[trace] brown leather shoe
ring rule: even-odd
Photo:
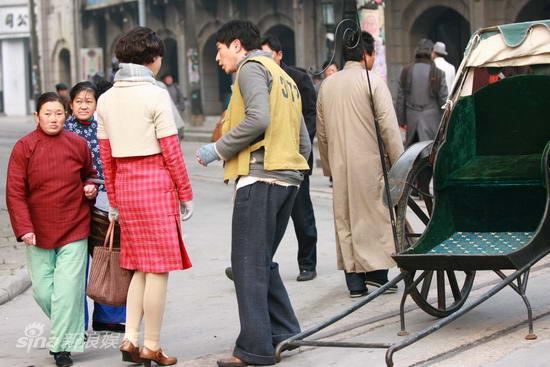
[[[121,351],[122,355],[122,360],[126,362],[139,363],[143,363],[143,362],[139,355],[139,348],[132,343],[132,342],[127,339],[124,339],[120,346],[119,350]]]
[[[140,350],[139,355],[143,362],[146,367],[150,367],[153,360],[157,365],[164,366],[168,366],[173,365],[177,363],[177,358],[173,357],[169,357],[163,352],[161,348],[156,351],[151,350],[146,347],[142,347]]]
[[[223,358],[217,361],[217,366],[220,367],[246,367],[247,363],[234,356],[230,356],[232,357]]]

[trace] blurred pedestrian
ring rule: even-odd
[[[238,304],[241,330],[231,357],[222,359],[217,362],[220,367],[234,367],[250,365],[270,365],[275,363],[275,346],[282,341],[298,333],[300,327],[279,273],[278,265],[273,258],[286,229],[297,193],[305,171],[309,169],[307,162],[311,148],[310,140],[301,113],[301,99],[296,83],[273,61],[271,53],[260,50],[260,37],[258,28],[248,21],[234,20],[223,25],[216,33],[216,60],[226,74],[236,73],[232,96],[223,126],[223,137],[215,143],[205,145],[197,151],[197,161],[205,166],[216,160],[224,159],[224,181],[235,180],[236,184],[232,225],[232,239],[231,262]]]
[[[70,103],[72,114],[65,123],[65,129],[74,133],[85,139],[91,152],[93,165],[98,173],[98,178],[104,181],[103,168],[100,156],[99,143],[97,136],[97,121],[95,116],[97,100],[99,93],[96,86],[90,82],[85,81],[76,84],[70,91]],[[94,301],[94,307],[92,319],[92,327],[94,331],[124,332],[125,312],[125,307],[116,307],[100,304]],[[99,194],[102,201],[106,201],[106,195],[104,186],[101,186]],[[105,84],[97,80],[104,90]]]
[[[120,349],[124,361],[150,365],[152,361],[161,365],[172,365],[177,363],[177,358],[166,356],[159,344],[162,321],[165,309],[168,275],[170,271],[186,269],[192,266],[183,243],[180,219],[187,220],[192,214],[192,192],[178,138],[170,96],[166,90],[157,85],[155,78],[161,67],[164,45],[155,32],[146,27],[137,27],[122,36],[115,46],[115,54],[120,63],[115,78],[114,86],[102,95],[98,102],[97,110],[99,120],[98,135],[108,197],[110,205],[109,216],[119,220],[121,231],[121,268],[135,271],[128,292],[126,308],[126,331]],[[139,329],[144,318],[144,343],[142,349],[138,349]]]
[[[346,62],[343,69],[324,81],[320,90],[317,103],[317,134],[324,175],[333,177],[333,205],[336,236],[338,269],[344,270],[350,297],[360,297],[368,294],[367,284],[378,287],[388,282],[388,268],[396,265],[390,256],[395,250],[390,219],[382,199],[383,175],[374,120],[378,120],[382,140],[391,163],[395,162],[404,150],[390,93],[385,82],[376,73],[369,73],[376,113],[374,114],[369,100],[370,92],[365,69],[371,69],[375,60],[374,39],[368,32],[361,32],[363,48],[357,39],[358,33],[351,34],[345,41],[343,56]],[[397,287],[391,287],[388,292],[396,292]]]
[[[445,73],[445,77],[448,93],[449,94],[451,93],[451,89],[455,78],[456,70],[454,66],[445,60],[444,56],[448,56],[445,43],[441,42],[435,42],[432,54],[432,58],[436,66],[440,69]]]
[[[12,151],[8,165],[6,192],[7,206],[15,237],[26,244],[27,263],[35,300],[52,322],[49,348],[57,366],[72,366],[71,352],[82,352],[84,348],[84,324],[85,280],[88,254],[87,241],[90,230],[90,205],[97,193],[97,187],[87,179],[96,178],[89,149],[84,139],[63,129],[66,113],[62,98],[51,92],[40,95],[34,115],[38,128],[17,142]]]
[[[322,66],[323,70],[323,78],[325,79],[338,72],[339,68],[337,63],[336,63],[328,60],[324,62]]]
[[[64,83],[59,83],[55,85],[56,92],[62,99],[66,110],[68,109],[69,101],[69,87]]]
[[[446,102],[448,95],[445,73],[437,67],[432,59],[433,42],[427,39],[420,39],[415,51],[415,60],[403,68],[399,79],[398,92],[396,100],[396,110],[399,123],[407,126],[405,147],[409,146],[416,142],[434,139],[442,116],[442,107]]]
[[[183,94],[178,84],[174,81],[174,77],[169,73],[162,76],[162,81],[166,86],[172,100],[176,106],[176,107],[182,117],[185,110],[185,103],[186,99]]]
[[[305,175],[295,200],[291,215],[294,226],[296,237],[298,241],[298,254],[299,274],[296,281],[309,281],[316,277],[316,268],[317,258],[316,254],[317,232],[313,207],[310,196],[310,187],[309,176],[311,175],[313,166],[313,151],[308,158],[309,171]],[[295,82],[299,90],[301,98],[302,115],[304,119],[312,146],[316,131],[316,106],[317,96],[312,82],[309,76],[304,72],[296,68],[289,66],[282,62],[283,52],[279,39],[273,36],[267,36],[262,41],[262,50],[271,52],[275,61]]]
[[[178,131],[178,135],[180,139],[183,139],[184,133],[183,131],[184,127],[184,115],[186,99],[181,90],[179,85],[175,81],[171,74],[165,74],[162,79],[162,83],[169,93],[173,103],[174,117]]]

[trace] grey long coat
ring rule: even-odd
[[[365,272],[390,268],[395,265],[391,257],[395,249],[388,209],[383,204],[382,199],[383,175],[376,135],[373,112],[369,100],[369,91],[365,70],[359,62],[347,62],[343,70],[325,79],[320,88],[317,104],[317,133],[319,150],[325,176],[333,176],[333,205],[336,236],[338,268],[350,272]],[[395,162],[404,150],[390,92],[385,82],[374,73],[370,73],[376,111],[381,130],[381,134],[391,163]]]
[[[445,104],[448,94],[444,73],[440,79],[440,84],[438,98],[431,96],[429,83],[430,75],[430,64],[424,63],[415,63],[412,70],[412,77],[410,90],[407,94],[401,84],[401,77],[399,80],[398,92],[396,102],[396,110],[399,123],[407,126],[407,130],[405,146],[409,146],[417,141],[431,140],[435,138],[442,115],[441,107]],[[440,69],[436,71],[443,73]]]

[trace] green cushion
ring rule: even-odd
[[[517,250],[529,242],[533,236],[533,232],[457,232],[428,252],[434,254],[487,255],[491,255],[506,254]]]
[[[450,174],[448,181],[449,185],[466,184],[485,184],[489,185],[502,184],[542,184],[541,157],[538,153],[529,155],[491,156],[477,156],[473,158],[464,165]]]

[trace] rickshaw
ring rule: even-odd
[[[479,29],[470,39],[446,104],[435,140],[410,146],[386,174],[385,199],[391,215],[396,247],[393,257],[400,270],[400,274],[347,310],[280,343],[275,351],[278,358],[282,351],[302,346],[368,348],[386,348],[386,365],[392,367],[394,353],[420,340],[460,317],[508,286],[518,293],[526,305],[529,331],[525,339],[536,339],[533,329],[531,306],[525,293],[531,267],[550,252],[550,19]],[[364,306],[402,280],[405,284],[400,306],[401,341],[392,343],[366,343],[314,340],[306,339]],[[424,312],[441,319],[428,327],[411,335],[405,329],[405,303],[409,295]],[[476,271],[493,270],[501,280],[489,290],[471,303],[466,301],[473,287]],[[420,190],[419,180],[427,169],[433,171],[433,194]],[[425,226],[421,233],[410,224],[413,216]],[[382,161],[385,151],[379,137]],[[421,200],[414,200],[412,194],[418,194]]]

